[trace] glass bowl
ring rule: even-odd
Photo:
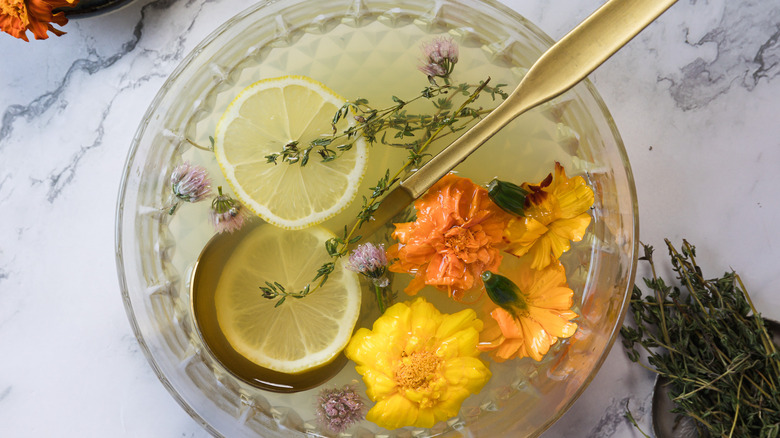
[[[311,410],[314,391],[278,395],[250,386],[222,366],[202,343],[191,314],[188,288],[193,265],[213,232],[195,216],[208,214],[208,202],[187,205],[188,214],[168,215],[170,174],[176,165],[203,152],[190,143],[207,145],[220,115],[238,91],[261,78],[290,74],[310,75],[350,98],[371,84],[381,95],[383,82],[405,74],[421,75],[407,59],[431,35],[449,35],[462,47],[458,70],[479,77],[490,74],[513,89],[529,66],[554,42],[516,12],[495,2],[471,0],[376,1],[372,0],[274,0],[262,2],[225,23],[204,41],[176,69],[152,102],[133,140],[122,180],[117,207],[116,246],[119,281],[129,321],[156,375],[185,410],[215,436],[330,436],[316,425]],[[635,275],[638,241],[636,194],[624,147],[610,115],[591,82],[585,81],[563,95],[533,111],[528,120],[543,120],[551,126],[539,139],[547,165],[522,176],[525,181],[538,181],[551,171],[552,160],[562,161],[569,175],[583,175],[595,193],[592,220],[584,239],[562,257],[576,301],[579,329],[573,337],[558,343],[540,363],[527,359],[492,364],[495,378],[479,393],[468,398],[457,416],[426,430],[406,428],[388,432],[365,422],[348,431],[355,436],[445,436],[466,433],[472,436],[538,436],[570,407],[591,381],[609,352],[621,325]],[[488,159],[492,164],[477,171],[482,179],[511,172],[524,153],[516,132],[507,128],[469,159]],[[525,115],[513,122],[533,131],[535,122],[524,122]],[[371,50],[376,45],[397,47],[396,52]],[[216,164],[210,165],[211,176],[221,175]],[[500,153],[512,160],[490,159]]]

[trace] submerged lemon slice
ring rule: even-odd
[[[357,274],[343,268],[340,260],[324,285],[306,297],[298,299],[289,297],[276,308],[277,299],[264,298],[259,287],[267,282],[278,282],[289,292],[301,291],[312,279],[312,275],[322,264],[332,260],[325,250],[324,242],[335,236],[321,226],[299,231],[283,230],[273,226],[261,225],[249,233],[238,245],[226,263],[215,292],[215,305],[218,324],[228,342],[238,353],[262,367],[281,372],[295,374],[317,368],[335,359],[348,343],[359,315],[361,300],[361,291]]]
[[[332,161],[323,162],[316,152],[312,153],[306,165],[302,167],[299,162],[290,164],[279,160],[278,164],[268,163],[266,156],[283,150],[286,145],[295,144],[300,148],[308,146],[313,140],[330,136],[333,132],[332,122],[335,114],[346,101],[319,82],[303,76],[285,76],[257,82],[243,90],[228,107],[218,123],[214,140],[214,150],[216,159],[235,194],[244,205],[268,222],[283,228],[300,229],[322,222],[343,210],[355,197],[367,164],[367,147],[364,139],[358,138],[351,149]],[[355,121],[348,116],[343,122],[354,126]],[[329,148],[335,150],[338,145],[334,142]]]

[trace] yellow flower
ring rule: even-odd
[[[411,303],[401,302],[390,307],[374,324],[372,330],[362,328],[356,332],[345,351],[346,356],[357,364],[356,369],[366,384],[368,397],[377,404],[365,415],[367,419],[384,428],[391,429],[407,426],[427,428],[457,415],[462,403],[470,394],[479,392],[492,375],[486,365],[479,357],[480,351],[476,348],[482,323],[471,308],[452,314],[443,314],[423,298],[417,298]]]
[[[594,194],[581,176],[568,179],[562,166],[556,162],[555,171],[537,185],[525,183],[521,186],[530,192],[526,198],[524,217],[511,219],[504,232],[504,236],[510,243],[506,251],[518,256],[529,254],[532,259],[532,269],[541,269],[555,261],[570,248],[570,241],[581,241],[591,220],[588,210],[594,202]]]
[[[491,300],[500,306],[490,312],[497,325],[489,325],[481,334],[482,342],[478,345],[481,350],[490,352],[491,357],[498,362],[516,358],[529,357],[540,362],[551,346],[561,338],[571,337],[577,331],[577,323],[570,321],[579,316],[571,310],[573,303],[573,291],[568,287],[563,266],[558,262],[538,271],[530,269],[527,264],[511,275],[516,284],[508,278],[488,272],[482,275]]]

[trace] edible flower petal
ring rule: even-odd
[[[556,162],[554,172],[537,185],[523,183],[522,188],[530,192],[526,198],[524,216],[513,218],[507,225],[504,235],[509,242],[506,251],[518,256],[531,255],[533,269],[541,269],[556,261],[562,254],[570,249],[570,241],[581,241],[592,218],[587,212],[594,202],[594,193],[581,176],[568,178],[562,166]]]
[[[427,284],[448,292],[450,297],[459,301],[467,290],[481,286],[480,273],[485,270],[496,270],[503,259],[500,250],[505,244],[503,240],[504,229],[511,216],[502,210],[490,200],[486,189],[475,184],[471,180],[448,173],[413,204],[418,215],[414,222],[395,224],[396,229],[392,236],[400,242],[388,249],[388,258],[395,261],[388,269],[393,272],[408,273],[416,276],[404,291],[413,296]]]
[[[477,342],[483,325],[471,308],[452,314],[443,314],[423,298],[418,298],[410,303],[404,302],[393,305],[374,323],[372,329],[362,328],[357,331],[345,350],[346,356],[357,364],[356,368],[367,387],[367,396],[377,404],[365,415],[367,419],[388,430],[408,426],[428,428],[457,414],[463,401],[471,394],[479,392],[492,375],[486,365],[479,357]]]
[[[490,325],[482,332],[479,346],[480,350],[490,352],[491,357],[498,362],[516,358],[530,357],[539,362],[559,338],[568,338],[576,332],[577,324],[571,321],[579,315],[571,310],[573,303],[573,291],[568,287],[563,266],[558,261],[541,270],[532,270],[526,261],[519,270],[512,275],[520,292],[515,301],[496,308],[490,313],[498,326]]]
[[[52,23],[63,26],[69,21],[63,12],[53,13],[54,9],[71,6],[75,4],[77,0],[0,0],[0,30],[25,41],[29,41],[26,32],[31,31],[36,39],[48,39],[48,31],[58,36],[66,33],[53,27]]]

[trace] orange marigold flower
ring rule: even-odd
[[[512,219],[507,226],[504,235],[510,243],[506,251],[518,256],[529,254],[532,259],[532,269],[541,269],[551,264],[570,248],[570,241],[581,241],[591,220],[588,210],[594,202],[594,194],[581,176],[568,178],[562,166],[556,162],[554,174],[550,174],[537,185],[525,183],[521,186],[530,192],[525,199],[524,217]]]
[[[497,270],[502,258],[500,250],[504,245],[503,236],[504,229],[511,216],[504,212],[490,200],[486,189],[475,184],[471,180],[449,173],[430,188],[428,192],[414,203],[418,215],[415,221],[397,224],[393,237],[400,242],[388,249],[388,259],[397,259],[388,269],[393,272],[414,274],[414,278],[405,290],[407,294],[414,295],[427,284],[445,291],[456,300],[463,298],[464,292],[482,284],[479,276],[483,270]]]
[[[560,338],[567,338],[573,335],[577,329],[577,324],[571,321],[579,315],[571,310],[573,303],[573,291],[568,287],[563,266],[558,261],[542,270],[534,270],[525,265],[511,276],[516,282],[516,286],[512,283],[513,293],[507,290],[499,291],[500,299],[496,300],[499,306],[490,313],[498,325],[488,326],[482,333],[478,348],[483,351],[489,351],[494,360],[501,362],[509,359],[530,357],[539,362],[555,342]],[[491,299],[495,299],[491,291],[496,280],[508,280],[498,275],[486,272],[484,277]]]
[[[49,31],[58,36],[66,33],[53,27],[52,23],[63,26],[68,22],[64,12],[52,13],[55,8],[73,6],[78,0],[0,0],[0,30],[18,38],[28,41],[26,31],[31,31],[36,39],[47,39]]]

